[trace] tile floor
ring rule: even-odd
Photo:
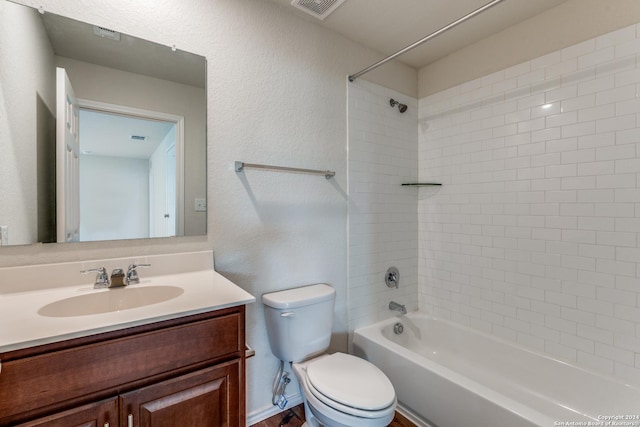
[[[291,408],[271,417],[252,426],[253,427],[301,427],[304,422],[304,410],[302,405],[298,405],[298,406]],[[396,416],[389,426],[390,427],[415,427],[417,426],[401,415],[396,412]]]

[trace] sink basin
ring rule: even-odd
[[[98,314],[121,311],[159,303],[173,299],[184,293],[184,289],[176,286],[162,285],[153,286],[116,288],[67,298],[45,305],[39,309],[38,314],[47,317],[72,317]]]

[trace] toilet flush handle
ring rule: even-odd
[[[291,311],[287,311],[289,312],[283,312],[279,315],[282,317],[291,318],[291,317],[295,317],[295,312]]]

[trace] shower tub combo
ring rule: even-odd
[[[400,406],[425,424],[442,427],[485,426],[578,426],[615,425],[640,427],[640,389],[606,376],[597,374],[528,350],[486,334],[416,312],[355,330],[354,336],[354,353],[370,361],[382,369],[394,385]]]

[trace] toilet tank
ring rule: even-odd
[[[264,294],[261,299],[264,305],[267,330],[272,353],[279,359],[288,362],[298,362],[322,353],[328,348],[331,336],[335,298],[335,290],[327,284],[316,284],[307,286]]]

